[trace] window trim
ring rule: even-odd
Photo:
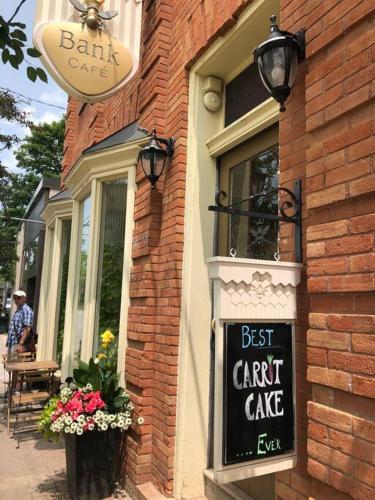
[[[218,157],[266,129],[279,122],[279,113],[278,104],[271,98],[259,105],[225,128],[221,130],[209,139],[206,143],[209,155],[214,158]]]

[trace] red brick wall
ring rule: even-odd
[[[302,444],[296,470],[278,475],[277,495],[281,498],[330,498],[351,497],[361,499],[375,498],[374,398],[375,394],[375,302],[374,297],[375,171],[374,158],[375,146],[374,81],[375,73],[374,2],[365,0],[311,1],[281,1],[283,28],[295,31],[305,26],[307,39],[306,60],[281,125],[281,179],[285,181],[302,174],[305,181],[304,231],[306,238],[304,257],[307,267],[308,332],[306,342],[303,333],[300,353],[297,336],[297,385],[304,389],[298,395],[297,409],[302,410]],[[307,371],[300,381],[298,371],[302,369],[307,340]],[[299,135],[294,127],[300,118]],[[299,152],[295,146],[299,139],[301,147]],[[302,77],[303,91],[299,92]],[[306,448],[306,423],[308,431]]]
[[[284,499],[317,498],[371,498],[371,464],[374,456],[369,408],[374,392],[374,284],[375,175],[372,154],[374,150],[374,36],[374,4],[372,0],[281,0],[282,28],[293,30],[307,27],[307,59],[301,66],[297,82],[280,125],[280,178],[283,185],[291,187],[294,179],[303,179],[303,209],[304,261],[308,270],[299,289],[296,340],[296,364],[298,429],[298,467],[277,475],[277,496]],[[135,120],[150,130],[155,126],[161,135],[176,137],[176,151],[166,177],[158,185],[158,191],[152,193],[141,172],[137,172],[138,189],[135,202],[135,221],[128,330],[127,383],[141,414],[145,416],[145,425],[129,435],[127,467],[130,485],[151,481],[163,492],[171,494],[173,490],[175,430],[186,158],[188,94],[188,68],[217,37],[229,29],[250,0],[144,0],[141,64],[139,71],[125,89],[103,104],[83,106],[70,98],[67,120],[64,165],[65,176],[84,149]],[[290,259],[294,250],[290,227],[285,227],[281,236],[283,259]]]
[[[141,171],[137,172],[138,189],[135,201],[135,224],[132,255],[134,262],[131,277],[130,297],[131,303],[128,320],[128,346],[126,360],[126,375],[127,385],[141,414],[145,417],[145,424],[129,435],[126,470],[130,486],[151,480],[163,493],[172,494],[173,488],[179,331],[186,159],[188,94],[188,67],[214,39],[233,25],[240,12],[251,1],[221,0],[217,2],[196,0],[178,0],[173,3],[168,0],[144,0],[141,62],[139,71],[126,88],[104,104],[83,106],[74,99],[70,99],[67,119],[63,179],[76,162],[83,150],[135,120],[149,130],[155,127],[160,135],[175,137],[176,150],[165,179],[158,182],[158,192],[150,192],[150,187]]]

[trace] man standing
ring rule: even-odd
[[[31,350],[32,337],[33,311],[26,303],[26,293],[20,289],[13,293],[13,299],[17,307],[13,317],[10,322],[7,340],[8,354],[12,354],[16,352],[26,352],[34,349],[34,345]]]

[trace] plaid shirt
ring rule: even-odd
[[[26,303],[19,307],[16,311],[10,323],[8,334],[7,344],[9,347],[13,345],[18,344],[23,332],[24,327],[28,326],[32,327],[33,323],[33,311]]]

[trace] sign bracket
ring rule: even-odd
[[[222,200],[227,197],[227,193],[223,191],[219,191],[215,197],[216,205],[210,205],[207,210],[211,211],[233,215],[243,216],[260,220],[281,222],[282,223],[290,223],[295,224],[295,258],[298,263],[302,262],[302,230],[301,201],[301,180],[299,179],[294,182],[294,191],[284,187],[280,187],[252,195],[245,199],[227,206],[223,205]],[[262,198],[267,198],[277,193],[285,193],[290,198],[283,201],[279,199],[279,215],[251,210],[243,210],[239,208],[243,203]],[[291,211],[288,216],[288,211]]]

